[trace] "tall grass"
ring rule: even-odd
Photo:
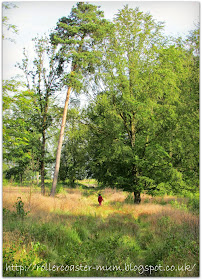
[[[188,208],[186,210],[175,207],[169,203],[171,198],[163,197],[165,203],[160,203],[162,198],[157,198],[155,203],[151,197],[144,196],[143,203],[139,205],[127,203],[128,194],[117,190],[107,189],[101,191],[105,202],[100,208],[97,201],[97,189],[67,189],[58,193],[56,197],[41,196],[40,192],[32,192],[31,197],[26,189],[9,187],[3,193],[3,204],[4,210],[3,233],[3,270],[4,276],[23,277],[29,276],[68,277],[76,276],[83,277],[88,276],[92,277],[115,276],[125,277],[152,276],[199,276],[199,219],[197,213]],[[160,265],[164,267],[175,265],[181,267],[188,264],[195,267],[191,270],[159,271],[150,271],[141,268],[148,266],[154,267]],[[28,215],[22,219],[16,215],[15,203],[20,196],[25,212],[30,211]],[[12,270],[12,264],[21,265],[25,269],[20,271]],[[66,271],[61,269],[61,264],[67,267]],[[78,268],[87,266],[86,272]],[[178,200],[175,196],[171,200]],[[50,270],[54,266],[59,268]],[[78,271],[73,270],[73,265]],[[139,268],[134,269],[135,265]],[[189,204],[189,198],[186,203]],[[114,267],[113,271],[109,270]]]

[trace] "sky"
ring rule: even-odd
[[[3,62],[3,79],[8,79],[22,73],[19,69],[15,67],[16,63],[21,61],[23,57],[23,50],[24,46],[31,54],[32,50],[32,38],[46,34],[48,35],[52,29],[54,29],[59,18],[69,15],[72,7],[78,1],[23,1],[17,2],[11,1],[17,5],[17,8],[3,10],[3,16],[8,16],[9,22],[17,26],[18,30],[18,35],[7,32],[4,33],[16,41],[14,43],[4,39],[3,44],[2,54]],[[141,11],[148,12],[158,21],[163,21],[165,24],[165,34],[175,36],[186,36],[190,30],[193,30],[200,19],[200,2],[194,1],[87,1],[90,3],[100,6],[104,13],[106,19],[112,20],[116,13],[127,4],[132,8],[139,7]]]

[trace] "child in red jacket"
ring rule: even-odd
[[[100,207],[103,200],[102,196],[100,195],[102,194],[99,194],[98,199],[98,200]]]

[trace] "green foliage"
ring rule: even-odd
[[[66,191],[64,187],[62,186],[58,186],[56,190],[56,193],[61,194],[66,194]]]
[[[18,218],[23,220],[29,213],[29,211],[25,211],[24,206],[24,204],[22,200],[21,201],[21,197],[18,197],[17,202],[16,201],[13,207],[15,208],[16,212],[13,211],[13,212],[5,208],[3,208],[3,217],[6,218],[6,217],[9,218],[16,218],[14,219]]]
[[[86,163],[88,159],[87,152],[87,142],[86,135],[87,127],[82,122],[82,114],[75,108],[69,109],[67,120],[67,132],[66,132],[62,151],[60,168],[59,175],[59,179],[63,181],[67,179],[69,180],[69,184],[71,187],[75,187],[75,180],[81,180],[87,177],[87,165]]]
[[[64,130],[66,120],[66,116],[68,108],[68,102],[71,91],[75,93],[81,93],[81,89],[86,94],[90,83],[90,79],[100,63],[100,59],[103,55],[100,51],[100,46],[105,38],[107,28],[109,28],[109,24],[103,17],[103,12],[99,11],[99,7],[88,3],[78,2],[75,7],[73,7],[69,16],[60,19],[54,32],[50,35],[51,39],[52,45],[58,49],[58,53],[56,58],[59,63],[57,68],[63,82],[68,88],[68,93],[64,108],[63,121],[61,128],[61,132],[58,145],[56,160],[56,166],[60,164],[60,158],[63,139],[62,137]],[[58,176],[58,171],[55,169],[53,184],[51,195],[54,195]],[[73,185],[74,183],[75,173],[71,178]],[[73,165],[73,170],[75,170]]]
[[[179,201],[175,199],[168,202],[172,205],[172,206],[178,209],[181,209],[185,211],[190,211],[194,213],[195,214],[199,214],[200,202],[199,193],[197,193],[197,192],[193,194],[194,193],[188,192],[186,191]]]
[[[8,40],[12,42],[15,42],[15,40],[9,37],[8,38],[9,31],[10,31],[15,34],[18,34],[18,29],[16,25],[12,24],[9,22],[9,18],[6,15],[6,10],[8,9],[17,8],[17,7],[14,3],[4,2],[3,4],[2,2],[3,14],[2,21],[3,27],[2,38]]]
[[[48,263],[55,265],[79,265],[104,266],[119,265],[123,267],[127,262],[136,265],[165,265],[192,263],[197,265],[191,276],[199,276],[199,230],[197,220],[199,209],[199,68],[199,28],[191,32],[186,40],[165,38],[162,23],[156,22],[150,14],[126,7],[119,11],[112,24],[105,20],[102,11],[95,5],[79,2],[72,10],[69,16],[60,19],[55,30],[51,35],[51,44],[47,38],[34,39],[36,56],[32,64],[34,69],[29,69],[29,58],[25,51],[21,67],[27,79],[27,89],[15,79],[3,82],[3,131],[4,181],[12,179],[21,181],[25,178],[32,180],[35,173],[39,171],[45,176],[45,165],[52,160],[47,151],[46,140],[54,134],[54,130],[62,113],[60,107],[53,103],[52,95],[64,85],[73,88],[74,93],[93,92],[94,97],[88,108],[81,113],[77,108],[69,109],[68,124],[61,159],[60,179],[64,181],[68,178],[69,185],[75,186],[76,180],[88,177],[96,179],[99,187],[111,187],[137,193],[146,192],[151,195],[180,194],[186,197],[170,202],[173,216],[169,216],[165,212],[149,215],[145,212],[136,219],[129,214],[130,209],[135,210],[134,206],[127,205],[128,212],[123,212],[123,203],[106,203],[106,213],[103,207],[98,208],[103,215],[60,213],[53,213],[47,218],[41,219],[33,214],[28,216],[20,197],[14,206],[16,211],[3,210],[3,217],[5,240],[3,271],[4,276],[55,277],[87,277],[135,277],[140,276],[137,271],[115,271],[93,270],[85,272],[81,271],[48,271],[39,269]],[[186,271],[178,271],[145,273],[141,276],[190,276]],[[8,270],[5,266],[15,264],[33,268],[35,269],[19,271]],[[95,190],[81,188],[86,202]],[[3,24],[16,32],[15,26],[10,25],[7,18],[3,16]],[[154,204],[159,204],[166,208],[165,198],[153,200]],[[130,192],[124,201],[128,204],[133,204],[133,197]],[[65,188],[58,184],[57,193],[66,194]],[[48,141],[52,151],[55,147],[55,137]],[[47,58],[48,64],[45,69],[43,55]],[[182,213],[187,218],[182,220],[178,213]],[[112,213],[114,204],[117,212]],[[9,4],[4,3],[4,8],[8,8]]]
[[[63,73],[63,69],[65,69],[65,65],[68,65],[69,72],[64,74],[62,79],[64,84],[73,88],[74,92],[80,93],[85,88],[85,92],[89,86],[89,80],[92,75],[100,64],[100,60],[102,56],[100,49],[102,42],[106,35],[106,32],[111,26],[109,22],[103,18],[103,12],[99,10],[99,7],[88,3],[78,2],[72,9],[71,14],[67,17],[63,17],[58,21],[56,29],[51,35],[51,41],[54,46],[59,46],[58,58],[59,64],[58,69],[61,74]]]
[[[49,39],[43,38],[34,38],[35,56],[32,62],[30,57],[24,49],[22,63],[17,64],[24,73],[27,84],[25,85],[14,79],[3,82],[3,135],[4,161],[8,167],[4,172],[7,179],[13,180],[23,183],[24,180],[32,181],[35,175],[36,178],[36,173],[40,171],[42,186],[44,188],[44,180],[47,173],[48,167],[52,160],[52,156],[50,152],[47,148],[47,138],[50,145],[50,139],[53,135],[58,124],[59,113],[59,109],[56,103],[55,96],[55,91],[61,89],[61,82],[56,74],[57,62],[55,59],[55,47],[51,46]],[[47,63],[46,68],[44,68],[44,63]]]
[[[26,87],[14,79],[3,82],[3,135],[4,177],[9,180],[22,181],[26,179],[32,180],[36,173],[40,171],[42,185],[44,188],[44,179],[51,166],[57,140],[54,137],[61,114],[61,108],[54,103],[55,93],[65,86],[72,87],[74,93],[88,92],[93,93],[93,100],[82,114],[78,109],[71,109],[68,118],[68,130],[65,137],[61,159],[60,180],[69,179],[71,185],[75,186],[75,180],[90,177],[97,179],[100,184],[139,193],[145,191],[149,194],[158,195],[182,193],[186,190],[193,192],[198,190],[199,178],[199,28],[191,32],[184,41],[180,38],[174,39],[164,37],[163,24],[154,20],[151,14],[141,12],[138,8],[132,9],[126,6],[117,13],[112,24],[107,21],[99,7],[88,3],[79,2],[73,7],[69,16],[59,19],[56,28],[50,36],[50,40],[45,37],[33,39],[35,48],[35,57],[30,68],[30,58],[24,49],[24,57],[19,67],[23,70],[27,83]],[[3,3],[4,8],[15,7],[11,4]]]
[[[194,212],[199,214],[200,204],[200,197],[199,193],[193,194],[194,193],[189,193],[188,198],[189,198],[188,203],[188,208],[192,210]]]
[[[124,213],[114,213],[105,218],[98,216],[84,215],[72,216],[71,213],[65,214],[52,214],[53,219],[48,222],[39,222],[38,217],[28,217],[23,223],[19,223],[8,215],[9,211],[5,210],[4,225],[4,232],[12,232],[19,235],[19,241],[14,243],[10,243],[9,247],[5,247],[3,253],[4,260],[3,265],[4,276],[47,276],[51,277],[55,276],[60,277],[64,276],[68,277],[101,276],[135,277],[140,276],[138,270],[134,271],[109,271],[99,270],[81,271],[41,270],[48,262],[51,266],[64,264],[67,266],[76,266],[80,264],[95,267],[97,266],[102,267],[119,266],[124,269],[126,264],[147,266],[150,265],[155,266],[161,264],[163,267],[175,265],[180,267],[186,263],[193,265],[195,262],[195,268],[191,275],[196,276],[198,275],[198,258],[199,254],[198,243],[199,238],[196,224],[190,225],[188,220],[178,222],[168,215],[159,213],[155,214],[151,217],[147,214],[140,216],[137,221],[131,215]],[[168,272],[164,271],[153,272],[149,274],[145,271],[141,276],[187,276],[191,274],[181,271]],[[10,266],[14,263],[23,266],[31,267],[31,269],[20,273],[16,271],[6,270],[6,267]]]
[[[148,246],[148,249],[146,257],[144,261],[146,264],[154,266],[160,264],[164,266],[166,262],[169,266],[177,264],[180,268],[184,263],[184,256],[187,256],[192,266],[195,264],[195,270],[198,271],[198,263],[193,261],[194,256],[199,254],[198,248],[196,246],[196,242],[197,244],[195,233],[194,236],[191,228],[188,229],[186,222],[182,222],[182,224],[178,225],[171,220],[168,216],[162,216],[158,221],[158,227],[156,227],[154,232],[152,232],[153,237],[154,237]],[[155,276],[172,276],[176,275],[176,271],[166,271],[164,272],[153,272],[152,275]],[[148,238],[149,231],[145,237]],[[178,271],[178,275],[183,272]],[[159,234],[156,236],[158,230]],[[156,238],[158,235],[158,239]]]
[[[151,15],[145,14],[136,9],[130,9],[126,6],[116,16],[113,29],[109,36],[109,40],[105,42],[105,60],[101,69],[100,79],[105,86],[105,90],[99,91],[96,97],[89,107],[87,113],[87,120],[90,121],[89,144],[90,164],[93,177],[107,186],[122,188],[128,191],[142,192],[144,190],[153,195],[171,193],[182,193],[186,189],[196,190],[198,186],[198,128],[198,71],[196,49],[187,52],[188,43],[162,37],[162,24],[154,21]],[[187,110],[188,100],[193,106],[191,110]],[[192,93],[187,95],[185,88]],[[198,34],[193,40],[198,41]],[[191,83],[190,74],[194,77]],[[184,65],[189,65],[188,69]],[[189,74],[187,69],[191,70]]]
[[[24,48],[24,57],[21,64],[18,64],[19,68],[23,71],[26,78],[27,84],[28,89],[34,93],[34,111],[31,116],[32,125],[38,133],[39,135],[38,139],[40,143],[39,148],[40,158],[38,162],[41,178],[41,185],[42,193],[45,194],[45,184],[44,182],[47,170],[47,166],[52,160],[50,153],[47,148],[47,139],[52,137],[58,124],[57,123],[58,106],[56,105],[55,96],[55,92],[61,90],[63,85],[59,74],[57,68],[59,63],[56,59],[57,55],[55,46],[51,45],[50,41],[46,36],[39,38],[33,38],[34,46],[34,59],[30,62],[30,58]],[[30,64],[32,65],[30,68]]]
[[[28,250],[26,247],[26,243],[25,245],[23,239],[24,238],[20,239],[18,244],[14,244],[10,247],[3,250],[3,275],[6,277],[25,277],[29,276],[36,277],[48,276],[48,272],[44,270],[45,271],[39,271],[36,269],[34,270],[35,267],[44,265],[45,267],[45,261],[41,258],[39,256],[43,251],[47,249],[45,245],[44,245],[39,242],[31,242],[31,248]],[[18,252],[21,251],[20,259],[16,262],[15,256],[17,252]],[[13,269],[12,266],[18,266],[18,269]]]
[[[178,209],[183,209],[185,212],[187,209],[187,205],[183,203],[180,203],[176,200],[172,201],[174,200],[170,201],[170,204],[174,207]]]
[[[134,204],[134,198],[131,193],[129,193],[126,198],[125,201],[125,203],[130,204]]]
[[[30,211],[26,212],[24,209],[24,204],[21,199],[21,197],[18,197],[17,202],[15,204],[17,218],[18,217],[22,219],[24,219],[25,215],[26,217],[27,215],[29,212]]]
[[[34,92],[25,91],[22,84],[14,80],[4,81],[3,86],[3,154],[4,162],[7,163],[7,167],[4,171],[6,178],[9,179],[13,178],[18,181],[22,181],[24,176],[27,171],[30,177],[33,176],[34,171],[36,171],[38,167],[37,160],[38,162],[40,154],[38,150],[39,142],[38,136],[38,132],[34,126],[30,117],[35,109],[33,106],[35,98]]]

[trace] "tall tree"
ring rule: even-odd
[[[183,75],[181,75],[181,84],[180,101],[178,105],[178,115],[179,115],[177,128],[174,132],[174,136],[178,141],[174,142],[172,156],[176,166],[184,175],[184,177],[191,191],[197,191],[199,184],[199,79],[200,75],[199,58],[199,48],[200,34],[198,26],[193,32],[192,30],[185,40],[180,42],[184,49],[186,59],[184,60]]]
[[[40,154],[38,151],[38,147],[40,142],[39,138],[39,134],[36,128],[33,124],[32,120],[32,116],[35,109],[34,103],[36,97],[32,92],[24,90],[21,84],[13,80],[3,82],[3,158],[9,168],[5,168],[6,178],[10,179],[10,178],[14,177],[18,181],[22,183],[26,176],[26,173],[31,173],[31,177],[38,170]]]
[[[170,139],[170,133],[177,122],[176,104],[179,102],[180,84],[179,73],[182,73],[185,56],[185,53],[173,42],[168,42],[163,36],[163,27],[162,23],[158,23],[153,19],[151,15],[140,12],[138,8],[134,10],[130,9],[126,6],[117,15],[114,21],[114,32],[112,33],[111,39],[107,42],[104,55],[105,61],[103,65],[103,83],[105,86],[105,92],[96,107],[95,112],[101,112],[99,115],[102,119],[95,118],[94,113],[90,116],[95,125],[99,124],[98,135],[103,135],[103,140],[108,141],[108,152],[112,155],[110,164],[105,163],[109,159],[105,152],[102,148],[97,150],[94,160],[98,168],[102,166],[105,182],[112,183],[117,186],[134,193],[134,202],[139,203],[141,199],[140,196],[141,192],[146,189],[151,192],[162,187],[169,189],[174,188],[180,185],[183,186],[183,182],[180,174],[173,164],[169,147]],[[107,114],[107,110],[111,110],[114,113],[108,116],[108,122],[114,123],[112,134],[106,132],[107,125],[102,125],[103,118]],[[113,120],[115,115],[119,124],[117,126]],[[92,129],[92,140],[97,137]],[[119,127],[120,133],[116,129]]]
[[[36,108],[35,113],[32,117],[32,120],[41,135],[41,143],[40,147],[41,153],[40,163],[41,185],[41,192],[44,196],[45,192],[45,186],[44,182],[45,176],[45,168],[46,156],[47,148],[46,150],[47,129],[51,126],[53,119],[53,115],[49,113],[50,104],[54,99],[52,98],[57,91],[61,89],[61,81],[58,77],[60,76],[61,70],[58,66],[58,62],[56,58],[56,47],[50,44],[49,39],[44,37],[33,39],[35,46],[35,57],[30,67],[30,58],[24,49],[24,58],[22,64],[18,66],[23,70],[26,78],[27,84],[27,88],[32,91],[36,94]],[[50,105],[53,107],[53,104]]]
[[[103,12],[99,11],[98,7],[91,4],[87,4],[80,1],[72,10],[70,16],[61,18],[57,24],[57,27],[55,31],[51,36],[53,44],[60,47],[60,57],[61,67],[65,68],[65,63],[67,71],[64,76],[63,82],[68,87],[60,133],[58,144],[56,159],[55,169],[51,193],[54,197],[58,178],[62,145],[64,132],[69,100],[71,91],[79,93],[83,87],[88,81],[88,75],[95,72],[95,65],[99,64],[101,56],[99,49],[99,45],[105,36],[106,30],[110,26],[103,17]]]

